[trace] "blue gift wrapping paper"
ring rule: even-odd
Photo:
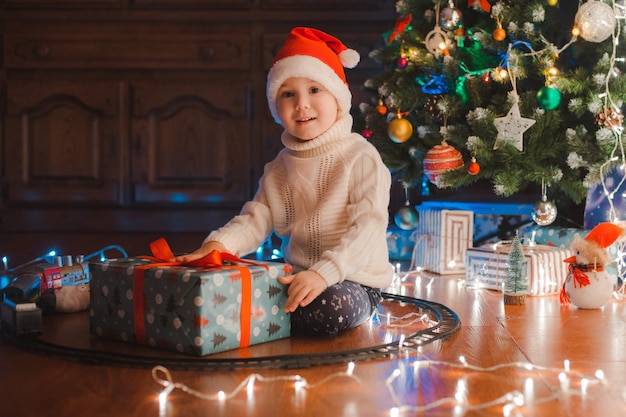
[[[142,314],[145,330],[145,343],[150,346],[201,356],[233,349],[240,348],[242,287],[240,272],[226,265],[222,268],[206,268],[175,266],[156,266],[145,270],[143,274],[143,286],[144,308]],[[91,282],[90,331],[92,335],[113,338],[132,343],[138,343],[134,315],[136,295],[134,291],[135,268],[147,265],[153,261],[140,258],[124,258],[90,264]],[[261,265],[244,265],[251,273],[252,288],[251,295],[250,345],[276,340],[290,336],[290,316],[282,310],[287,298],[286,286],[278,282],[278,277],[290,274],[290,265],[274,262],[265,262]]]

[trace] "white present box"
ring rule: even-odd
[[[462,274],[465,269],[466,250],[473,246],[473,230],[474,212],[465,210],[452,210],[433,208],[426,208],[418,206],[419,221],[415,233],[415,245],[412,262],[414,267],[418,267],[441,275]]]
[[[569,249],[542,245],[535,245],[531,246],[523,245],[524,258],[523,263],[524,270],[528,279],[528,294],[532,296],[550,295],[559,293],[567,276],[567,265],[563,260],[573,255]],[[466,285],[473,287],[492,289],[502,291],[507,275],[507,266],[511,244],[502,244],[489,245],[468,249],[465,276]]]

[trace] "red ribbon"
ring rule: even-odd
[[[490,12],[491,6],[488,2],[487,0],[468,0],[468,7],[470,7],[477,3],[479,3],[482,9],[486,12]]]
[[[234,265],[223,265],[223,261],[263,266],[264,268],[269,269],[267,265],[243,260],[231,254],[214,251],[203,257],[194,261],[186,262],[175,262],[169,261],[175,257],[169,246],[163,237],[149,244],[153,256],[141,256],[140,258],[156,261],[154,263],[135,267],[133,289],[134,295],[134,320],[137,344],[146,344],[145,323],[144,313],[145,309],[144,278],[146,269],[168,266],[178,266],[212,268],[234,269],[238,271],[242,281],[242,294],[240,318],[240,328],[241,334],[240,347],[250,346],[250,337],[252,301],[252,279],[250,271],[247,267]]]

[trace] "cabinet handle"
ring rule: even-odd
[[[48,45],[42,44],[37,44],[34,49],[35,55],[39,57],[40,58],[46,58],[49,56],[50,52],[50,48]]]
[[[213,60],[215,56],[215,49],[211,47],[207,46],[202,46],[200,49],[200,57],[205,60]]]

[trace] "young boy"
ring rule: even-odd
[[[340,331],[358,326],[369,318],[381,300],[380,289],[391,284],[393,271],[388,259],[386,236],[390,182],[390,174],[375,147],[358,134],[352,132],[352,118],[349,113],[352,96],[346,81],[343,67],[353,68],[359,62],[359,53],[347,48],[337,39],[317,29],[297,27],[292,30],[275,59],[267,79],[267,98],[272,117],[285,128],[281,138],[284,146],[275,159],[266,165],[255,198],[244,205],[239,215],[217,230],[210,233],[200,248],[190,254],[177,257],[177,261],[192,261],[216,250],[242,256],[255,250],[274,231],[281,239],[285,262],[294,266],[294,274],[280,279],[282,283],[290,285],[284,311],[291,312],[292,333],[335,335]]]

